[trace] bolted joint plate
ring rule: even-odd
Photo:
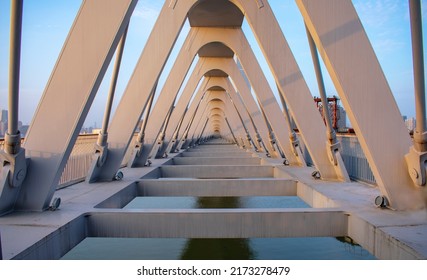
[[[9,185],[12,187],[20,187],[25,179],[27,171],[27,164],[25,156],[25,149],[20,148],[17,154],[10,154],[3,151],[0,152],[0,157],[1,167],[10,166],[10,171],[11,173],[9,177]]]
[[[99,145],[99,143],[96,143],[94,147],[94,153],[92,158],[92,162],[87,176],[86,178],[86,182],[91,183],[93,183],[97,181],[101,168],[105,163],[107,159],[108,151],[108,143],[105,143],[105,145]]]
[[[108,152],[108,143],[106,143],[103,145],[95,144],[94,149],[94,160],[96,160],[96,163],[98,167],[102,167],[104,164],[107,158]]]
[[[16,200],[19,194],[20,187],[25,179],[27,171],[27,161],[25,157],[25,150],[21,148],[17,154],[9,154],[3,151],[0,151],[0,216],[9,212],[13,210]]]
[[[297,138],[295,133],[290,133],[289,139],[291,144],[292,150],[298,161],[298,164],[301,166],[307,166],[307,164],[304,158],[299,141],[299,139]]]
[[[340,151],[341,150],[341,146],[340,142],[333,143],[333,144],[328,141],[327,140],[326,144],[329,157],[329,158],[332,164],[336,166],[338,164],[337,159],[336,153]]]
[[[416,150],[414,146],[411,146],[409,153],[405,155],[405,159],[408,167],[408,171],[410,176],[412,180],[417,186],[421,186],[425,187],[426,183],[426,176],[427,152],[421,152]]]
[[[292,134],[290,137],[290,140],[293,152],[296,157],[300,156],[299,155],[299,149],[300,145],[299,143],[299,139],[295,137],[294,138]]]
[[[271,131],[269,134],[269,138],[270,142],[273,146],[276,144],[276,138],[274,132]]]

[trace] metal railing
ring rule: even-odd
[[[98,134],[82,134],[78,136],[78,137],[69,158],[60,178],[58,185],[58,188],[63,188],[71,185],[76,183],[84,181],[87,175],[91,165],[93,158],[94,145],[98,138]],[[124,166],[132,151],[132,148],[129,148],[123,161],[121,166]],[[4,139],[0,139],[0,150],[2,150],[4,145]]]
[[[341,143],[342,148],[341,153],[345,166],[349,175],[352,180],[360,181],[376,185],[376,181],[358,140],[355,134],[338,134],[337,138]],[[301,148],[303,152],[306,161],[308,165],[313,165],[312,160],[305,146],[303,141],[300,141]]]
[[[88,173],[93,160],[94,145],[96,142],[99,134],[82,134],[78,136],[78,137],[59,181],[58,188],[62,188],[79,182],[84,181]],[[126,164],[133,150],[133,146],[129,144],[129,146],[121,165],[123,168]],[[134,143],[136,135],[135,135],[131,142]]]
[[[58,188],[62,188],[82,181],[86,178],[88,172],[91,164],[94,146],[98,136],[97,134],[81,134],[78,138],[65,167],[59,182]],[[342,147],[342,156],[349,175],[352,179],[365,182],[372,184],[376,184],[376,182],[370,167],[357,138],[354,134],[338,134],[338,139],[341,143]],[[300,142],[307,164],[313,164],[309,154],[304,145],[303,140]],[[131,144],[121,165],[124,166],[129,158],[133,149]],[[0,149],[3,149],[3,140],[0,138]]]
[[[342,148],[341,153],[344,163],[351,179],[358,180],[366,182],[370,184],[376,184],[374,176],[364,153],[357,138],[354,134],[344,135],[346,134],[338,134],[337,138],[341,143]]]

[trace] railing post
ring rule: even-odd
[[[302,166],[307,166],[307,164],[304,158],[300,145],[299,140],[293,128],[290,115],[289,112],[286,102],[283,96],[280,91],[280,87],[278,86],[277,85],[278,92],[279,90],[279,96],[283,107],[283,111],[287,124],[288,122],[289,132],[289,138],[293,151],[294,155],[295,155]]]
[[[245,109],[254,129],[256,135],[257,141],[258,142],[260,147],[264,149],[264,153],[265,152],[267,157],[271,157],[271,155],[269,151],[265,145],[264,142],[261,137],[257,127],[247,107],[243,101],[242,100],[242,104],[243,104]],[[241,96],[236,91],[237,96],[241,98]]]
[[[226,116],[224,116],[224,118],[228,127],[233,138],[236,144],[236,145],[240,146],[238,140],[237,142],[237,138],[235,136],[235,134],[234,134],[232,129]]]
[[[425,186],[427,174],[426,168],[427,164],[427,140],[426,123],[425,94],[424,63],[422,29],[422,25],[421,4],[419,0],[409,0],[411,28],[413,61],[414,77],[415,103],[416,113],[416,127],[414,133],[414,143],[409,152],[405,157],[408,165],[408,171],[414,183],[420,186]]]
[[[349,182],[350,180],[348,173],[345,166],[340,152],[341,148],[340,142],[337,140],[335,131],[333,128],[332,123],[330,117],[328,105],[329,105],[325,89],[323,78],[316,46],[314,41],[309,31],[306,26],[306,31],[309,44],[311,52],[313,64],[315,69],[319,92],[321,99],[323,107],[323,116],[326,124],[327,130],[327,135],[328,141],[326,145],[329,156],[331,161],[334,165],[339,175],[343,181]]]
[[[416,128],[414,132],[414,140],[417,150],[421,152],[427,151],[427,138],[425,133],[426,129],[425,87],[424,70],[423,40],[422,35],[422,27],[421,4],[419,0],[410,0],[410,12],[411,24],[412,46],[413,59],[414,81],[415,98],[416,114]]]
[[[179,142],[177,142],[175,148],[173,148],[173,151],[177,152],[181,149],[185,149],[188,148],[188,144],[189,144],[187,140],[189,132],[190,129],[193,123],[195,117],[202,102],[204,98],[207,98],[206,93],[206,91],[205,91],[202,96],[202,97],[197,104],[195,110],[192,115],[190,120],[186,127],[182,136]]]
[[[171,140],[166,148],[164,152],[167,154],[171,153],[175,153],[174,147],[175,147],[178,140],[180,130],[186,114],[188,109],[188,107],[186,107],[175,130],[171,139]]]
[[[4,146],[4,150],[0,152],[0,215],[4,214],[13,210],[16,201],[19,194],[20,188],[26,176],[27,170],[27,166],[25,156],[25,151],[21,146],[21,136],[18,127],[19,95],[20,58],[21,48],[22,13],[23,7],[23,0],[15,0],[11,2],[10,52],[9,73],[9,94],[8,129],[5,136]]]
[[[155,94],[157,89],[158,82],[157,80],[151,92],[148,100],[148,104],[144,110],[145,111],[145,115],[141,127],[134,144],[134,148],[132,152],[132,154],[127,164],[128,167],[137,167],[138,165],[137,159],[142,155],[145,139],[145,131],[150,115],[153,102]]]
[[[258,152],[258,149],[254,142],[249,133],[249,131],[246,126],[240,113],[236,105],[232,99],[229,93],[227,91],[227,94],[236,111],[244,129],[246,133],[247,141],[250,146],[254,146],[253,147],[256,152]]]
[[[157,140],[152,147],[152,150],[149,157],[160,158],[167,157],[167,154],[160,152],[164,149],[161,149],[164,142],[166,131],[169,124],[170,118],[175,107],[174,104],[172,104],[162,126],[161,130],[157,138]]]
[[[97,141],[94,147],[94,153],[92,165],[88,173],[86,181],[90,183],[97,181],[99,170],[104,164],[107,158],[108,150],[108,126],[110,118],[112,105],[116,88],[118,76],[121,64],[122,57],[126,39],[128,29],[128,25],[125,29],[116,51],[116,58],[110,84],[110,87],[107,99],[101,131],[99,133]]]

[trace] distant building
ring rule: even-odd
[[[29,125],[21,125],[19,129],[21,136],[21,137],[25,137],[29,128]]]
[[[96,128],[92,129],[92,134],[99,134],[101,132],[101,128]]]
[[[339,115],[337,122],[337,129],[340,130],[346,128],[347,128],[347,117],[346,112],[342,106],[338,105],[338,117]]]
[[[0,122],[7,123],[8,119],[8,110],[4,110],[2,109],[0,113]]]
[[[405,124],[408,130],[410,131],[414,131],[416,126],[416,119],[413,117],[409,118],[408,117],[405,121]]]
[[[4,138],[8,128],[8,110],[0,110],[0,138]],[[27,131],[29,126],[27,125],[22,125],[24,124],[20,121],[18,121],[18,130],[20,131],[21,135],[21,137],[24,137]]]
[[[339,98],[335,96],[331,97],[328,97],[328,103],[329,119],[331,120],[333,128],[338,131],[342,131],[346,129],[347,129],[347,117],[346,112],[342,106],[338,104]],[[317,97],[314,97],[314,100],[319,111],[325,123],[325,120],[323,114],[323,105],[321,101],[321,98]]]
[[[0,110],[0,138],[3,138],[7,130],[8,112],[7,110]]]
[[[7,130],[7,122],[0,122],[0,138],[4,138],[4,136]]]

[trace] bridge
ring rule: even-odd
[[[20,43],[23,1],[12,1],[11,24],[8,128],[0,155],[0,249],[2,259],[60,259],[87,237],[128,238],[171,238],[348,237],[379,259],[427,259],[427,220],[425,95],[420,1],[410,0],[417,124],[412,139],[405,126],[395,100],[352,2],[339,0],[295,0],[307,29],[307,37],[318,85],[322,114],[318,108],[276,18],[281,16],[279,11],[273,12],[267,0],[167,0],[163,6],[115,111],[111,113],[128,28],[137,0],[85,0],[81,5],[44,92],[25,139],[21,139],[18,128]],[[255,208],[187,209],[166,207],[158,209],[126,209],[126,205],[137,197],[218,197],[255,197],[296,197],[308,204],[309,208]],[[114,54],[114,67],[101,132],[96,136],[78,136]],[[338,135],[332,124],[320,63],[320,58],[325,65],[354,129],[354,136]],[[248,22],[273,75],[279,96],[275,95],[242,28],[244,18]],[[347,158],[356,145],[345,145],[350,137],[355,142],[374,179],[359,181]],[[186,19],[191,27],[163,85],[158,81]],[[65,174],[76,164],[83,174],[69,177]],[[86,145],[90,148],[77,159],[79,145]],[[379,101],[382,105],[381,115],[376,105]]]

